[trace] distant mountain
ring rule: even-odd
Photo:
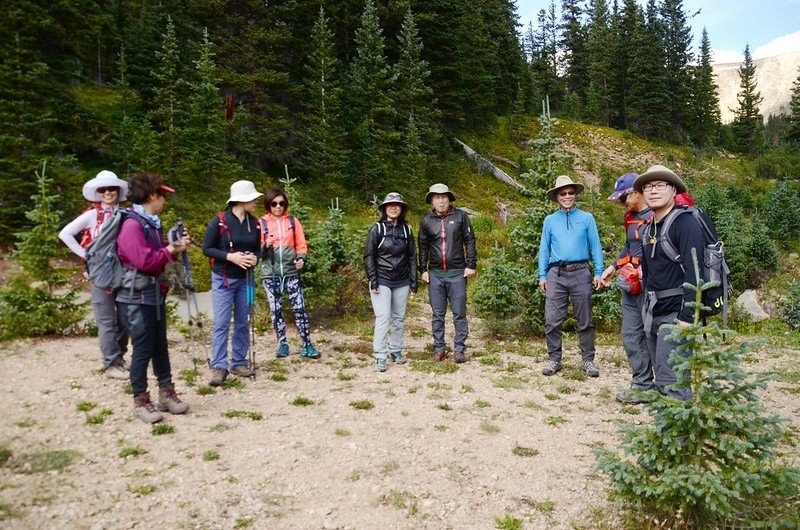
[[[788,114],[792,85],[800,73],[800,51],[794,51],[771,57],[755,60],[757,90],[761,93],[763,100],[760,109],[765,121],[770,114]],[[724,124],[732,121],[734,117],[734,111],[738,106],[737,93],[740,91],[738,69],[741,63],[724,63],[713,66],[719,91],[721,117]]]

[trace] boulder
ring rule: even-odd
[[[735,304],[740,308],[754,321],[762,321],[770,318],[770,316],[762,307],[758,299],[758,291],[754,290],[745,290],[736,300]]]

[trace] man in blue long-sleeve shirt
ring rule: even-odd
[[[559,204],[560,209],[546,217],[543,226],[538,261],[540,290],[545,294],[545,331],[549,359],[542,369],[542,373],[547,376],[553,375],[562,369],[562,326],[567,316],[568,304],[571,298],[577,326],[584,372],[591,377],[599,377],[599,369],[595,362],[595,332],[592,320],[592,287],[598,290],[601,286],[601,274],[603,270],[603,254],[595,219],[590,213],[580,210],[576,205],[576,198],[584,189],[584,185],[572,181],[570,177],[564,175],[557,177],[555,186],[547,192],[548,199]],[[594,270],[590,269],[590,254]]]

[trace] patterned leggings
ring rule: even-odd
[[[302,340],[304,346],[311,345],[309,319],[306,311],[303,293],[299,275],[284,277],[282,281],[280,277],[269,277],[263,278],[263,283],[268,299],[271,315],[271,321],[279,343],[286,342],[286,324],[283,316],[282,305],[282,286],[289,299],[295,318],[295,323]]]

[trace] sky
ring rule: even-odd
[[[742,60],[744,47],[748,44],[754,59],[773,56],[784,52],[800,50],[800,0],[683,0],[684,11],[691,17],[689,21],[694,39],[693,43],[696,51],[701,37],[703,26],[707,29],[715,63],[737,62]],[[524,30],[530,21],[536,26],[537,14],[540,9],[548,9],[551,0],[517,0],[517,10]],[[556,13],[560,17],[560,0],[556,0]],[[645,5],[646,1],[638,0],[641,5]],[[609,5],[613,5],[613,0],[608,0]],[[617,1],[622,5],[622,0]]]

